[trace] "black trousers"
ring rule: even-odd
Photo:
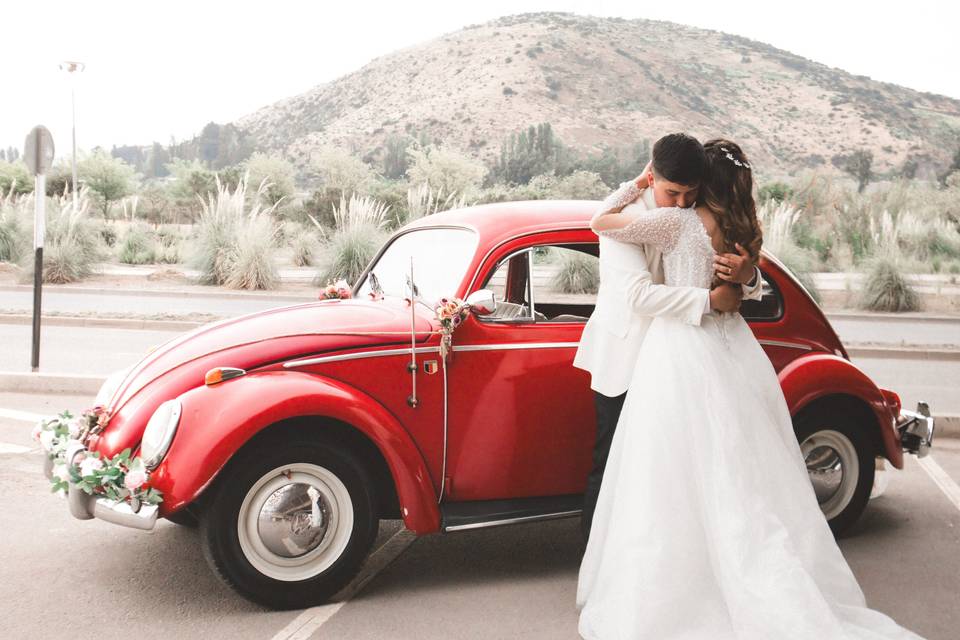
[[[621,413],[626,396],[626,392],[616,397],[608,397],[594,390],[594,396],[596,415],[596,436],[592,459],[592,467],[588,477],[584,497],[584,503],[581,522],[582,532],[584,542],[588,539],[594,512],[612,439]]]

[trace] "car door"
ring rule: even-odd
[[[583,328],[595,305],[598,270],[597,239],[586,231],[556,233],[550,240],[527,238],[504,248],[488,261],[470,290],[491,289],[496,294],[497,310],[486,316],[473,315],[455,332],[454,347],[448,363],[448,430],[445,499],[463,501],[582,494],[590,464],[596,424],[588,373],[571,366]]]

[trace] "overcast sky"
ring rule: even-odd
[[[560,11],[594,15],[666,20],[745,36],[844,70],[916,89],[960,98],[960,39],[957,35],[960,13],[952,3],[918,0],[904,3],[847,1],[757,2],[744,0],[667,2],[486,0],[475,4],[451,1],[372,2],[364,0],[217,2],[206,0],[151,2],[100,0],[13,2],[4,7],[0,62],[0,147],[20,146],[32,125],[45,124],[53,133],[59,155],[67,154],[70,146],[70,87],[67,75],[57,69],[61,60],[83,60],[88,67],[77,79],[77,135],[80,148],[191,138],[207,121],[228,122],[265,105],[353,71],[374,58],[498,16],[536,11]]]

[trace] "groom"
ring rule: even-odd
[[[573,364],[591,373],[591,387],[594,391],[597,429],[592,468],[588,477],[581,523],[584,542],[588,538],[607,457],[641,344],[653,316],[677,317],[690,324],[699,325],[703,316],[712,311],[737,311],[742,298],[758,300],[763,295],[759,272],[746,253],[717,255],[714,270],[741,286],[722,285],[710,290],[694,287],[668,287],[664,283],[661,251],[653,247],[635,245],[600,236],[600,282],[595,309],[585,326]],[[602,211],[618,211],[635,201],[649,209],[660,207],[691,207],[695,203],[706,162],[702,145],[694,137],[677,133],[665,136],[654,144],[651,162],[638,179],[624,183],[603,201]],[[650,187],[641,193],[636,183],[645,176]]]

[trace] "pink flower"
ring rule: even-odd
[[[143,469],[132,469],[125,474],[124,481],[124,487],[132,492],[138,489],[146,483],[148,475]]]
[[[33,428],[31,432],[31,436],[34,441],[39,442],[41,434],[43,430],[43,422],[38,422]]]

